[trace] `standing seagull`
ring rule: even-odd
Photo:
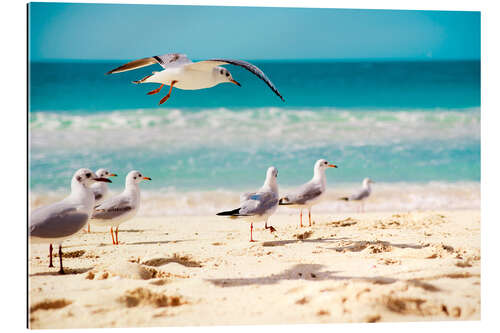
[[[213,87],[221,83],[229,82],[241,86],[241,84],[234,80],[228,70],[220,66],[229,64],[243,67],[264,81],[276,95],[284,101],[284,99],[275,86],[259,68],[245,61],[228,59],[213,59],[196,62],[192,62],[185,54],[173,53],[163,55],[144,58],[132,61],[106,73],[113,74],[132,70],[154,64],[158,64],[165,68],[161,71],[157,72],[156,71],[140,80],[132,82],[137,84],[146,83],[160,83],[160,87],[148,93],[148,95],[156,94],[162,89],[163,85],[169,85],[170,87],[168,94],[160,100],[159,105],[163,104],[170,97],[174,84],[178,89],[189,90],[195,90],[209,88]]]
[[[358,192],[348,197],[344,197],[340,198],[340,200],[351,201],[360,201],[360,210],[364,212],[364,199],[368,198],[370,196],[371,192],[371,188],[370,184],[375,183],[374,181],[373,181],[369,178],[365,178],[363,181],[362,185],[362,189]]]
[[[240,219],[251,223],[250,230],[250,242],[254,242],[252,234],[253,232],[253,223],[256,222],[265,221],[265,229],[270,229],[270,232],[274,232],[275,228],[271,226],[267,226],[268,219],[276,210],[278,206],[278,198],[279,200],[277,179],[278,171],[274,166],[268,168],[265,181],[262,187],[256,192],[243,193],[240,197],[240,207],[234,210],[217,213],[218,216],[227,216],[232,219]]]
[[[120,194],[104,201],[99,205],[96,206],[90,221],[93,225],[106,226],[110,226],[113,245],[118,245],[118,228],[120,224],[133,218],[136,214],[140,205],[140,194],[139,183],[144,180],[152,180],[148,177],[144,177],[139,171],[133,171],[129,172],[126,178],[125,190]],[[115,227],[115,238],[113,234],[113,227]]]
[[[49,267],[53,267],[52,262],[52,243],[59,244],[60,274],[64,274],[62,259],[62,242],[82,229],[90,216],[94,207],[94,196],[89,187],[96,182],[112,182],[106,178],[100,178],[89,169],[79,169],[74,175],[71,182],[71,194],[62,201],[46,206],[34,210],[31,215],[29,229],[30,241],[33,243],[50,243],[49,250],[50,260]]]
[[[314,176],[310,181],[304,184],[294,192],[287,194],[279,200],[279,205],[289,206],[295,208],[300,208],[300,227],[303,227],[302,220],[302,209],[307,207],[309,218],[309,226],[311,226],[311,207],[319,202],[322,198],[326,189],[326,179],[325,170],[329,167],[337,168],[337,166],[329,163],[323,159],[319,159],[314,166]]]
[[[95,200],[95,205],[97,205],[101,203],[105,198],[108,193],[108,187],[107,183],[103,182],[99,182],[92,185],[91,184],[91,189],[94,194]],[[96,175],[101,178],[117,177],[116,176],[118,175],[114,173],[110,173],[108,169],[101,168],[96,171]],[[91,233],[90,232],[90,224],[88,224],[87,232]]]

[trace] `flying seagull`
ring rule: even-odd
[[[160,87],[147,93],[149,95],[159,93],[164,84],[170,86],[168,94],[159,101],[160,105],[170,98],[173,87],[185,90],[195,90],[209,88],[213,87],[219,84],[228,82],[241,86],[241,84],[234,80],[229,71],[221,66],[228,64],[243,67],[264,81],[276,95],[284,101],[284,99],[272,82],[267,77],[258,67],[242,60],[224,59],[212,59],[196,62],[192,62],[185,54],[174,53],[144,58],[132,61],[107,72],[107,74],[119,73],[136,69],[155,64],[161,65],[164,69],[158,72],[156,71],[140,80],[132,82],[137,84],[148,83],[160,83]]]
[[[251,223],[250,230],[250,242],[254,242],[252,235],[253,227],[253,223],[256,222],[265,221],[265,228],[273,232],[275,231],[274,227],[270,226],[268,228],[267,223],[270,217],[276,210],[278,206],[278,188],[277,179],[278,169],[272,166],[267,169],[265,182],[262,187],[256,192],[243,193],[240,197],[240,207],[233,210],[217,213],[218,216],[226,216],[232,219],[240,219]]]
[[[325,170],[329,167],[337,168],[337,166],[332,164],[323,159],[319,159],[314,166],[314,176],[310,181],[304,184],[295,191],[287,194],[279,200],[279,205],[282,205],[293,208],[300,208],[300,227],[303,227],[302,222],[302,209],[307,208],[309,217],[309,226],[311,226],[311,207],[316,204],[322,199],[326,189],[326,179]]]

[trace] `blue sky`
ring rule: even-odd
[[[404,11],[283,8],[221,7],[150,5],[67,4],[59,3],[30,3],[30,56],[32,61],[64,59],[123,60],[174,52],[186,53],[192,60],[214,57],[229,57],[249,60],[282,59],[480,59],[480,12]]]

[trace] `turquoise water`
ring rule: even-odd
[[[476,182],[480,181],[480,65],[478,61],[423,62],[255,62],[271,78],[287,102],[281,102],[264,83],[246,71],[232,67],[227,67],[243,87],[227,84],[200,91],[185,91],[174,89],[172,96],[161,108],[156,105],[165,92],[151,96],[145,95],[157,85],[135,85],[129,82],[141,78],[156,69],[150,68],[109,76],[103,73],[123,62],[30,63],[30,182],[33,191],[62,190],[67,188],[72,172],[81,167],[99,168],[106,167],[122,176],[135,167],[154,179],[146,188],[153,190],[171,189],[176,191],[247,190],[262,184],[266,168],[271,165],[278,167],[280,185],[294,186],[311,178],[313,161],[323,157],[340,166],[328,174],[329,182],[358,184],[367,175],[381,183]],[[124,184],[122,179],[111,185],[117,190]]]

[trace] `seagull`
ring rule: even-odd
[[[170,85],[169,93],[159,101],[159,106],[170,98],[173,87],[185,90],[195,90],[209,88],[213,87],[219,84],[228,82],[240,86],[242,85],[234,80],[230,72],[221,66],[228,64],[243,67],[264,81],[277,96],[284,102],[284,99],[277,89],[262,71],[256,66],[242,60],[224,59],[212,59],[196,62],[192,62],[185,54],[174,53],[144,58],[132,61],[107,72],[106,74],[120,73],[155,64],[161,65],[164,69],[158,72],[156,71],[140,80],[132,82],[137,84],[148,83],[160,83],[160,87],[147,93],[149,95],[158,94],[164,85]]]
[[[110,230],[112,238],[113,245],[118,245],[118,228],[120,224],[133,218],[136,214],[139,208],[140,202],[140,194],[139,183],[144,180],[152,180],[148,177],[145,177],[138,171],[133,170],[128,173],[126,177],[126,182],[124,191],[120,194],[104,201],[95,207],[93,214],[90,221],[93,225],[110,226]],[[113,235],[113,227],[115,227],[115,238]]]
[[[85,225],[93,210],[95,200],[92,192],[89,187],[96,182],[112,182],[108,179],[99,177],[89,169],[82,168],[78,170],[72,178],[71,185],[71,194],[62,201],[36,209],[32,212],[30,220],[29,229],[30,241],[33,243],[49,243],[49,254],[50,258],[49,267],[54,267],[52,264],[52,243],[59,244],[60,274],[64,274],[62,259],[62,242],[81,230]]]
[[[277,180],[278,170],[273,166],[268,168],[265,181],[262,187],[256,192],[251,192],[245,193],[240,196],[240,207],[230,211],[221,212],[216,214],[218,216],[227,216],[232,219],[240,219],[251,223],[250,230],[250,242],[254,242],[252,234],[254,221],[255,222],[265,221],[265,229],[270,229],[270,233],[276,231],[274,227],[270,226],[268,228],[267,223],[270,217],[276,210],[278,206],[278,187]]]
[[[314,166],[314,175],[312,179],[293,192],[287,194],[279,200],[279,205],[282,205],[294,208],[300,208],[300,227],[303,227],[302,220],[302,209],[307,207],[309,218],[309,226],[311,226],[311,207],[316,204],[322,199],[326,189],[326,179],[325,170],[329,167],[337,168],[337,166],[328,162],[324,159],[318,159]]]
[[[371,188],[370,184],[375,183],[374,181],[373,181],[369,178],[365,178],[363,181],[362,185],[362,189],[358,192],[348,197],[344,197],[340,198],[340,200],[349,201],[360,201],[361,205],[360,206],[362,211],[364,211],[364,199],[368,198],[370,196],[371,192]]]
[[[95,205],[97,205],[101,203],[105,198],[108,192],[108,187],[107,183],[103,182],[93,184],[90,188],[94,194],[95,201]],[[96,171],[96,175],[101,178],[117,177],[116,176],[118,175],[114,173],[110,173],[108,169],[101,168]],[[90,232],[90,224],[88,224],[87,232],[91,233]]]

